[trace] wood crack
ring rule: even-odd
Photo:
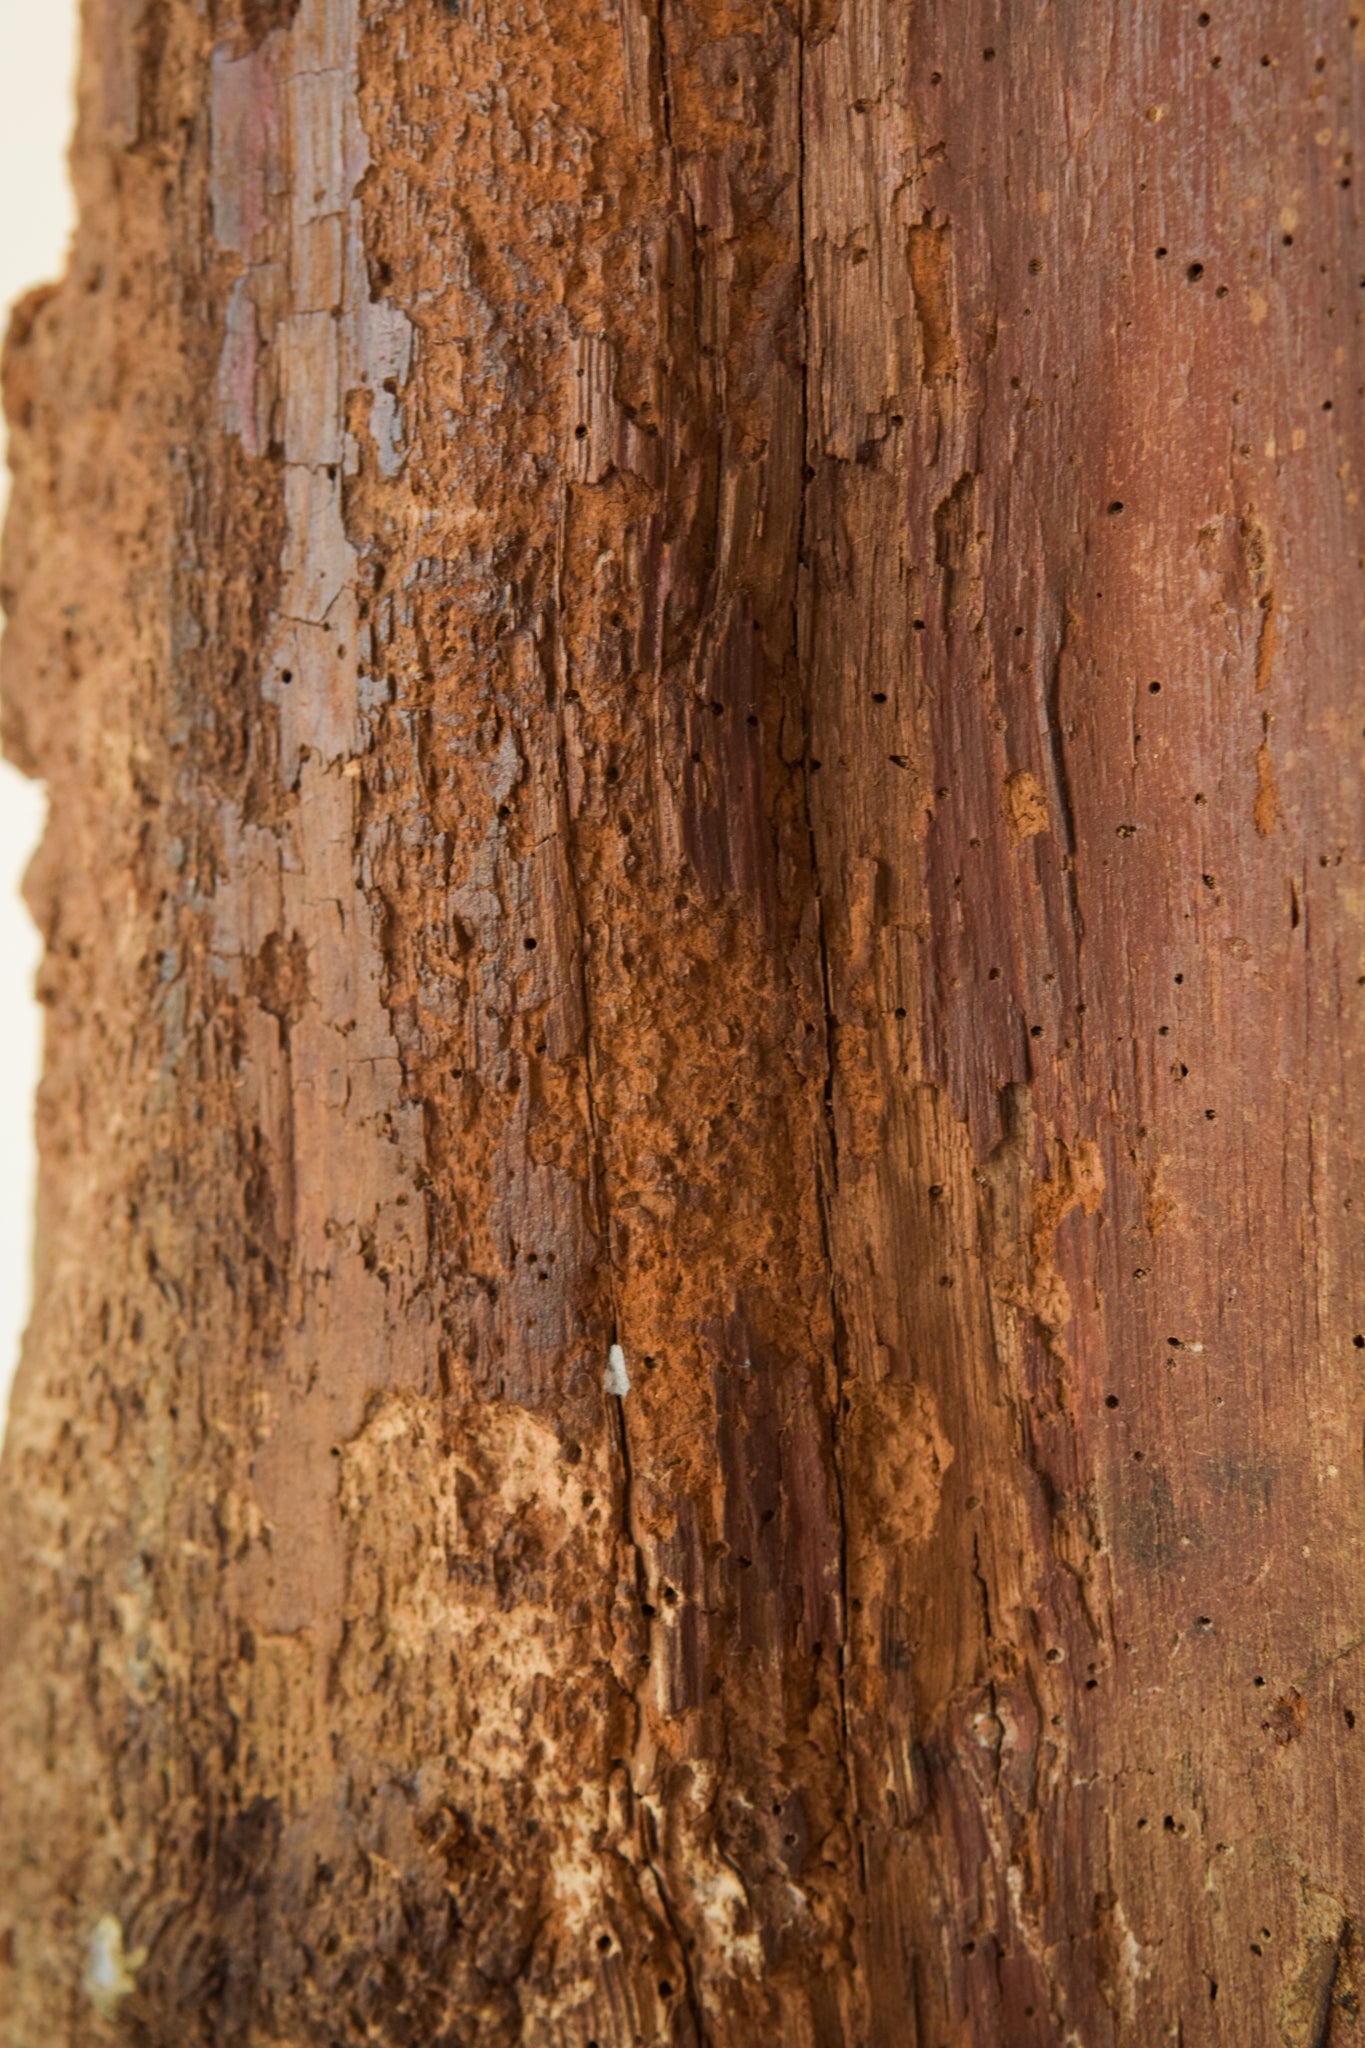
[[[803,809],[816,914],[816,928],[824,1018],[823,1143],[817,1150],[816,1193],[823,1259],[828,1275],[834,1374],[834,1400],[830,1435],[838,1530],[840,1605],[840,1638],[836,1652],[842,1764],[848,1801],[848,1822],[857,1857],[861,1888],[866,1892],[867,1870],[853,1768],[848,1691],[850,1594],[849,1529],[844,1448],[840,1434],[847,1376],[846,1337],[837,1292],[831,1199],[838,1184],[838,1141],[835,1096],[837,1020],[834,1013],[832,977],[811,776],[813,708],[804,614],[812,595],[806,548],[812,463],[810,373],[810,250],[807,225],[806,26],[804,19],[797,40],[797,197],[801,342],[801,460],[793,589],[793,650],[800,682],[804,717],[802,776]]]

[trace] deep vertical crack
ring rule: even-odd
[[[669,47],[666,24],[667,0],[657,0],[655,23],[658,51],[660,101],[663,123],[665,147],[671,154],[673,145],[671,92],[669,77]]]
[[[810,392],[811,321],[808,230],[806,212],[807,165],[805,44],[806,25],[803,11],[797,38],[797,202],[801,343],[800,441],[801,462],[792,604],[792,636],[804,719],[802,776],[803,804],[811,880],[814,891],[824,1019],[823,1142],[817,1152],[816,1190],[822,1253],[828,1277],[835,1388],[830,1437],[839,1533],[840,1626],[836,1669],[843,1771],[847,1790],[849,1830],[856,1847],[859,1877],[865,1893],[867,1880],[865,1852],[859,1820],[851,1752],[848,1698],[849,1619],[850,1615],[848,1515],[841,1430],[847,1375],[846,1341],[835,1276],[832,1199],[838,1180],[838,1144],[835,1093],[837,1023],[811,779],[811,746],[814,719],[805,613],[809,607],[810,585],[806,562],[810,482],[814,473],[810,460],[811,397]]]
[[[1054,789],[1062,828],[1064,873],[1076,966],[1076,987],[1078,1000],[1081,992],[1081,957],[1084,927],[1080,906],[1076,867],[1077,837],[1074,800],[1061,717],[1061,686],[1063,665],[1069,642],[1073,616],[1069,607],[1064,610],[1056,647],[1049,667],[1045,691],[1046,732]],[[1077,1034],[1085,1027],[1080,1022]]]

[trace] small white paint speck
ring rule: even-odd
[[[83,1987],[100,2018],[112,2021],[116,2019],[121,2002],[135,1990],[136,1972],[147,1962],[146,1948],[125,1951],[123,1929],[117,1917],[105,1915],[98,1922],[91,1936],[83,1978]]]
[[[630,1392],[631,1384],[627,1370],[624,1351],[620,1343],[613,1343],[609,1349],[604,1377],[604,1386],[608,1394],[622,1399]]]

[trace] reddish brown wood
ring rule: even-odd
[[[13,2048],[74,2044],[881,2048],[1339,2048],[1356,2038],[1365,1794],[1365,1294],[1362,1270],[1362,263],[1353,167],[1365,27],[1316,0],[1021,8],[892,0],[593,0],[88,0],[78,163],[82,221],[67,278],[19,309],[6,357],[16,479],[4,569],[7,747],[51,785],[54,821],[33,878],[50,1018],[38,1302],[4,1455],[0,1801],[0,2010]]]

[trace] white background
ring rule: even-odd
[[[72,205],[66,169],[75,61],[77,0],[0,0],[0,302],[5,307],[30,285],[60,275],[71,224]],[[38,957],[37,936],[18,895],[22,874],[43,822],[43,792],[6,764],[0,764],[0,1421],[3,1416],[29,1300],[33,1182],[32,1102],[39,1060],[41,1025],[31,988]]]

